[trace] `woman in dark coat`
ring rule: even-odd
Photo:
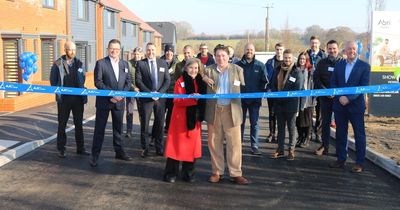
[[[195,159],[201,157],[201,123],[204,119],[205,101],[201,99],[199,100],[191,98],[175,98],[173,101],[174,105],[172,113],[170,125],[166,142],[165,153],[167,160],[164,175],[164,181],[169,182],[175,182],[179,172],[179,166],[181,160],[182,162],[182,180],[189,182],[194,182]],[[174,94],[191,94],[196,95],[205,93],[206,87],[199,72],[201,64],[199,59],[191,58],[186,61],[183,73],[176,82],[174,88]]]
[[[278,141],[278,147],[276,151],[271,154],[271,158],[279,158],[284,156],[284,149],[285,137],[286,123],[288,127],[289,137],[288,153],[287,160],[294,160],[294,152],[296,143],[295,130],[295,123],[299,108],[299,97],[293,97],[291,98],[276,98],[274,104],[274,111],[277,117],[278,133],[277,139]],[[286,49],[283,54],[283,64],[277,68],[277,72],[274,76],[272,83],[272,91],[295,91],[300,90],[301,83],[302,79],[298,69],[295,66],[293,60],[293,55],[290,49]]]
[[[296,125],[298,133],[298,140],[296,146],[303,148],[308,147],[309,142],[311,138],[312,130],[312,122],[313,108],[315,105],[315,97],[310,96],[300,98],[299,114],[296,120]],[[312,66],[310,62],[310,59],[307,52],[302,52],[298,57],[297,66],[296,64],[298,70],[302,76],[303,80],[301,82],[301,90],[312,90],[314,86],[312,71]]]

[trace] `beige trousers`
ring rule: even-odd
[[[208,144],[211,155],[211,159],[212,169],[213,174],[222,175],[224,174],[225,165],[224,164],[224,140],[226,140],[226,156],[229,173],[231,177],[235,177],[242,176],[242,172],[241,168],[242,162],[242,153],[241,134],[241,130],[240,125],[235,127],[233,126],[233,122],[231,109],[230,105],[225,106],[221,105],[217,105],[215,116],[214,124],[208,124]]]

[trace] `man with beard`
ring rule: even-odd
[[[133,122],[133,112],[135,100],[136,100],[138,111],[139,109],[139,100],[134,99],[136,98],[131,97],[127,97],[126,100],[126,126],[127,128],[125,137],[130,138],[132,137],[133,133],[132,134]],[[128,62],[130,70],[131,82],[131,87],[130,91],[139,92],[139,89],[136,87],[135,82],[135,72],[137,64],[142,58],[142,49],[141,47],[137,47],[133,50],[132,54],[133,58]]]
[[[67,138],[65,130],[71,110],[73,115],[73,120],[75,127],[75,138],[77,147],[76,154],[87,155],[91,155],[84,149],[84,140],[82,124],[84,108],[84,105],[87,101],[87,96],[63,95],[57,94],[56,96],[58,115],[58,122],[57,143],[58,155],[61,159],[66,157],[65,148]],[[55,61],[51,69],[50,76],[50,84],[53,86],[58,86],[80,88],[84,88],[85,78],[85,71],[82,62],[76,57],[76,45],[71,41],[67,41],[64,46],[65,54]]]
[[[331,40],[327,43],[328,57],[321,60],[317,65],[316,69],[314,73],[314,83],[315,89],[328,89],[331,87],[330,82],[331,77],[335,67],[336,63],[343,59],[339,54],[338,44],[335,40]],[[314,152],[315,155],[328,155],[329,144],[330,134],[330,125],[332,116],[332,112],[333,96],[324,96],[320,97],[319,96],[321,112],[322,128],[322,145],[316,150]]]
[[[236,63],[238,65],[243,68],[244,79],[246,86],[241,86],[241,93],[245,93],[262,92],[265,90],[265,86],[267,82],[266,76],[264,75],[265,69],[265,65],[261,62],[255,59],[255,48],[253,44],[250,43],[246,44],[244,49],[245,53],[240,61]],[[243,114],[243,121],[241,125],[241,135],[242,143],[244,140],[244,135],[245,125],[247,110],[249,111],[250,127],[250,134],[251,150],[253,155],[260,155],[262,154],[259,148],[259,141],[258,136],[259,126],[258,122],[259,118],[259,111],[262,104],[261,98],[251,98],[247,99],[241,99]]]

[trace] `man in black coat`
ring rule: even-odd
[[[309,55],[311,63],[313,66],[313,74],[320,60],[326,58],[327,56],[323,49],[320,48],[320,41],[318,37],[316,36],[311,36],[310,39],[310,49],[307,50],[308,55]],[[321,136],[320,138],[321,130],[321,121],[320,102],[319,97],[317,97],[317,103],[315,107],[316,119],[316,121],[314,127],[315,139],[313,139],[317,142],[321,142]]]
[[[141,98],[140,101],[141,106],[139,111],[141,116],[140,120],[141,130],[141,146],[143,150],[141,153],[141,157],[145,158],[148,154],[150,138],[155,140],[156,155],[163,156],[163,146],[162,142],[163,136],[163,128],[165,116],[165,99],[153,98]],[[146,58],[138,62],[136,72],[136,86],[139,88],[140,92],[145,92],[166,93],[169,87],[170,81],[170,76],[168,72],[168,64],[163,59],[156,59],[156,48],[154,43],[149,42],[146,46]],[[151,114],[154,110],[154,121],[151,135],[149,137],[149,123]]]
[[[333,71],[336,63],[342,60],[342,57],[339,56],[339,51],[338,44],[335,40],[331,40],[327,43],[328,57],[320,60],[316,67],[314,74],[314,83],[315,89],[327,89],[331,88],[330,82]],[[329,144],[330,134],[330,127],[332,115],[333,96],[323,96],[319,97],[321,113],[322,127],[322,145],[316,150],[314,152],[315,155],[328,155]]]
[[[67,138],[65,130],[71,110],[73,115],[73,120],[75,127],[75,138],[77,147],[76,154],[91,155],[84,149],[84,138],[82,124],[84,108],[84,105],[87,101],[87,96],[63,95],[57,94],[56,96],[58,115],[58,122],[57,143],[58,155],[61,159],[66,157],[65,148]],[[75,57],[76,53],[76,45],[71,41],[67,41],[64,46],[65,54],[55,61],[51,69],[50,76],[50,84],[53,86],[58,86],[80,88],[84,88],[85,78],[85,72],[82,61]]]
[[[92,167],[97,166],[98,158],[103,144],[105,129],[110,111],[112,115],[113,133],[113,143],[115,154],[116,152],[115,158],[127,161],[133,160],[125,153],[121,136],[122,131],[125,102],[124,98],[120,96],[109,97],[105,96],[96,96],[96,117],[92,150],[92,158],[89,160]],[[94,81],[95,85],[98,89],[122,91],[129,91],[131,87],[131,82],[128,62],[119,59],[121,47],[120,41],[116,39],[111,39],[108,45],[108,56],[102,59],[97,61],[94,71]]]

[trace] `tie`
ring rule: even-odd
[[[155,64],[153,60],[151,60],[151,71],[152,87],[153,91],[156,91],[157,89],[158,83],[157,85],[158,81],[158,77]]]

